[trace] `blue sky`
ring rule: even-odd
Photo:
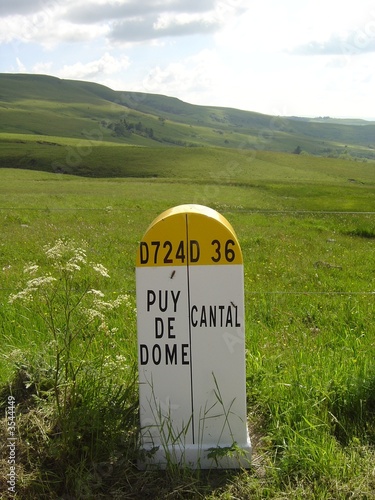
[[[0,0],[0,72],[38,73],[97,82],[115,89],[159,93],[179,98],[190,103],[232,107],[276,115],[349,117],[375,119],[375,0],[226,0],[17,0]]]

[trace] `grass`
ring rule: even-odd
[[[371,163],[350,164],[336,159],[314,159],[259,151],[255,158],[242,151],[191,149],[178,154],[176,149],[146,150],[140,168],[147,176],[126,178],[96,179],[18,169],[0,169],[0,299],[1,411],[3,417],[8,396],[13,392],[17,403],[17,490],[20,498],[185,498],[225,499],[234,498],[369,499],[375,497],[374,460],[375,429],[374,302],[374,178]],[[191,202],[206,204],[220,211],[234,226],[244,254],[245,270],[247,391],[250,432],[254,447],[253,466],[249,471],[191,471],[186,469],[144,473],[136,470],[137,442],[136,326],[134,309],[112,313],[109,320],[119,330],[113,335],[98,333],[91,347],[84,374],[77,379],[80,399],[69,414],[71,444],[68,450],[62,446],[51,390],[54,359],[50,348],[52,337],[34,312],[8,302],[9,295],[17,292],[24,281],[23,266],[33,260],[44,267],[43,246],[64,237],[87,242],[88,259],[106,265],[112,278],[99,285],[108,297],[127,294],[135,301],[134,267],[137,244],[152,219],[168,207]],[[2,476],[8,471],[7,454],[3,447],[0,462]],[[128,151],[125,146],[108,147],[102,143],[98,152]],[[129,149],[135,164],[142,159],[137,147]],[[4,418],[1,425],[2,443],[6,442],[7,431]]]
[[[346,158],[351,164],[351,160],[374,160],[374,122],[339,120],[317,120],[264,115],[248,111],[208,106],[195,106],[167,96],[123,91],[117,92],[95,83],[64,80],[42,75],[0,74],[0,106],[2,117],[0,125],[0,133],[29,134],[37,136],[55,136],[77,139],[107,141],[114,143],[148,146],[176,147],[198,147],[205,146],[262,151],[266,150],[292,152],[299,146],[304,154]],[[93,170],[86,168],[77,173],[91,176]],[[20,147],[17,158],[22,159],[26,147]],[[21,168],[29,168],[33,166],[23,163]],[[124,119],[127,125],[134,125],[124,130]],[[0,159],[4,163],[0,147]],[[10,161],[9,156],[5,156],[4,160]],[[94,169],[98,176],[101,172]]]

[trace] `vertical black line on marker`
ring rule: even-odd
[[[193,374],[192,346],[192,339],[191,316],[191,312],[190,289],[190,266],[189,243],[188,215],[189,214],[185,214],[186,241],[187,263],[187,291],[188,305],[189,339],[190,361],[190,383],[191,405],[191,417],[192,439],[192,444],[195,444],[194,414]]]

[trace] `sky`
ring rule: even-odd
[[[156,93],[178,98],[193,104],[224,106],[282,116],[324,116],[375,119],[375,0],[109,0],[0,0],[0,72],[49,74],[61,78],[98,82],[116,90]]]

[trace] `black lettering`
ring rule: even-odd
[[[220,242],[217,240],[213,240],[211,243],[212,245],[216,247],[215,250],[215,256],[212,256],[211,258],[213,262],[219,262],[221,258],[221,249],[220,251],[221,246]]]
[[[140,260],[141,264],[147,264],[149,257],[149,251],[148,246],[146,242],[141,242],[140,245]]]
[[[236,327],[240,327],[241,325],[239,321],[238,320],[238,307],[236,306],[234,306],[235,310],[235,325]]]
[[[153,347],[152,352],[152,359],[155,365],[159,365],[161,361],[161,348],[159,344],[155,344]]]
[[[154,258],[154,264],[157,264],[158,254],[158,253],[160,246],[160,241],[153,241],[152,240],[151,245],[155,247]]]
[[[200,257],[200,251],[199,242],[196,240],[191,240],[190,243],[190,262],[198,262]]]
[[[235,258],[235,253],[233,249],[228,247],[230,246],[229,245],[235,246],[235,242],[232,240],[227,240],[226,244],[225,245],[225,257],[228,262],[233,262],[233,261]]]
[[[231,306],[228,306],[226,319],[226,323],[225,326],[228,327],[232,327],[233,325],[232,311]]]
[[[149,358],[148,349],[147,345],[143,344],[141,344],[140,347],[140,364],[143,365],[147,365],[148,363]]]
[[[167,344],[165,345],[166,365],[171,364],[177,365],[177,344],[173,344],[173,346],[172,347]]]
[[[159,317],[155,317],[155,329],[154,327],[155,334],[155,338],[160,339],[163,337],[164,333],[164,326],[163,319]]]
[[[221,305],[218,306],[218,307],[220,311],[220,327],[222,327],[224,323],[223,322],[223,313],[225,306]]]
[[[198,312],[198,310],[197,306],[193,305],[195,306],[192,306],[191,311],[191,322],[193,327],[196,327],[198,323],[198,321],[194,319],[193,313],[196,312]]]
[[[201,315],[200,323],[200,327],[205,326],[203,327],[207,327],[207,323],[206,310],[205,306],[202,306]]]
[[[172,251],[172,243],[169,241],[165,241],[163,245],[163,248],[168,248],[166,255],[163,262],[166,264],[171,263],[173,263],[173,259],[170,258],[170,255]]]
[[[185,241],[181,240],[178,247],[176,254],[176,259],[182,260],[181,261],[183,264],[185,260],[184,244],[184,242]]]
[[[175,321],[175,317],[168,317],[168,338],[170,339],[172,339],[176,338],[176,335],[171,333],[171,332],[174,328],[173,324],[171,324]]]
[[[176,295],[174,295],[174,291],[172,289],[171,294],[174,306],[174,312],[176,313],[177,308],[177,304],[181,291],[178,291]]]
[[[148,313],[150,311],[150,307],[155,303],[156,299],[156,295],[154,291],[152,290],[147,290],[147,311]]]
[[[162,305],[162,297],[163,291],[161,290],[159,290],[159,305],[160,311],[164,312],[167,310],[168,306],[168,292],[166,289],[164,293],[165,299],[164,305]]]
[[[212,327],[216,327],[216,306],[210,306],[209,309],[209,326]]]
[[[189,354],[188,347],[189,349],[189,344],[182,344],[181,348],[182,360],[182,365],[189,365],[189,359],[187,359]]]

